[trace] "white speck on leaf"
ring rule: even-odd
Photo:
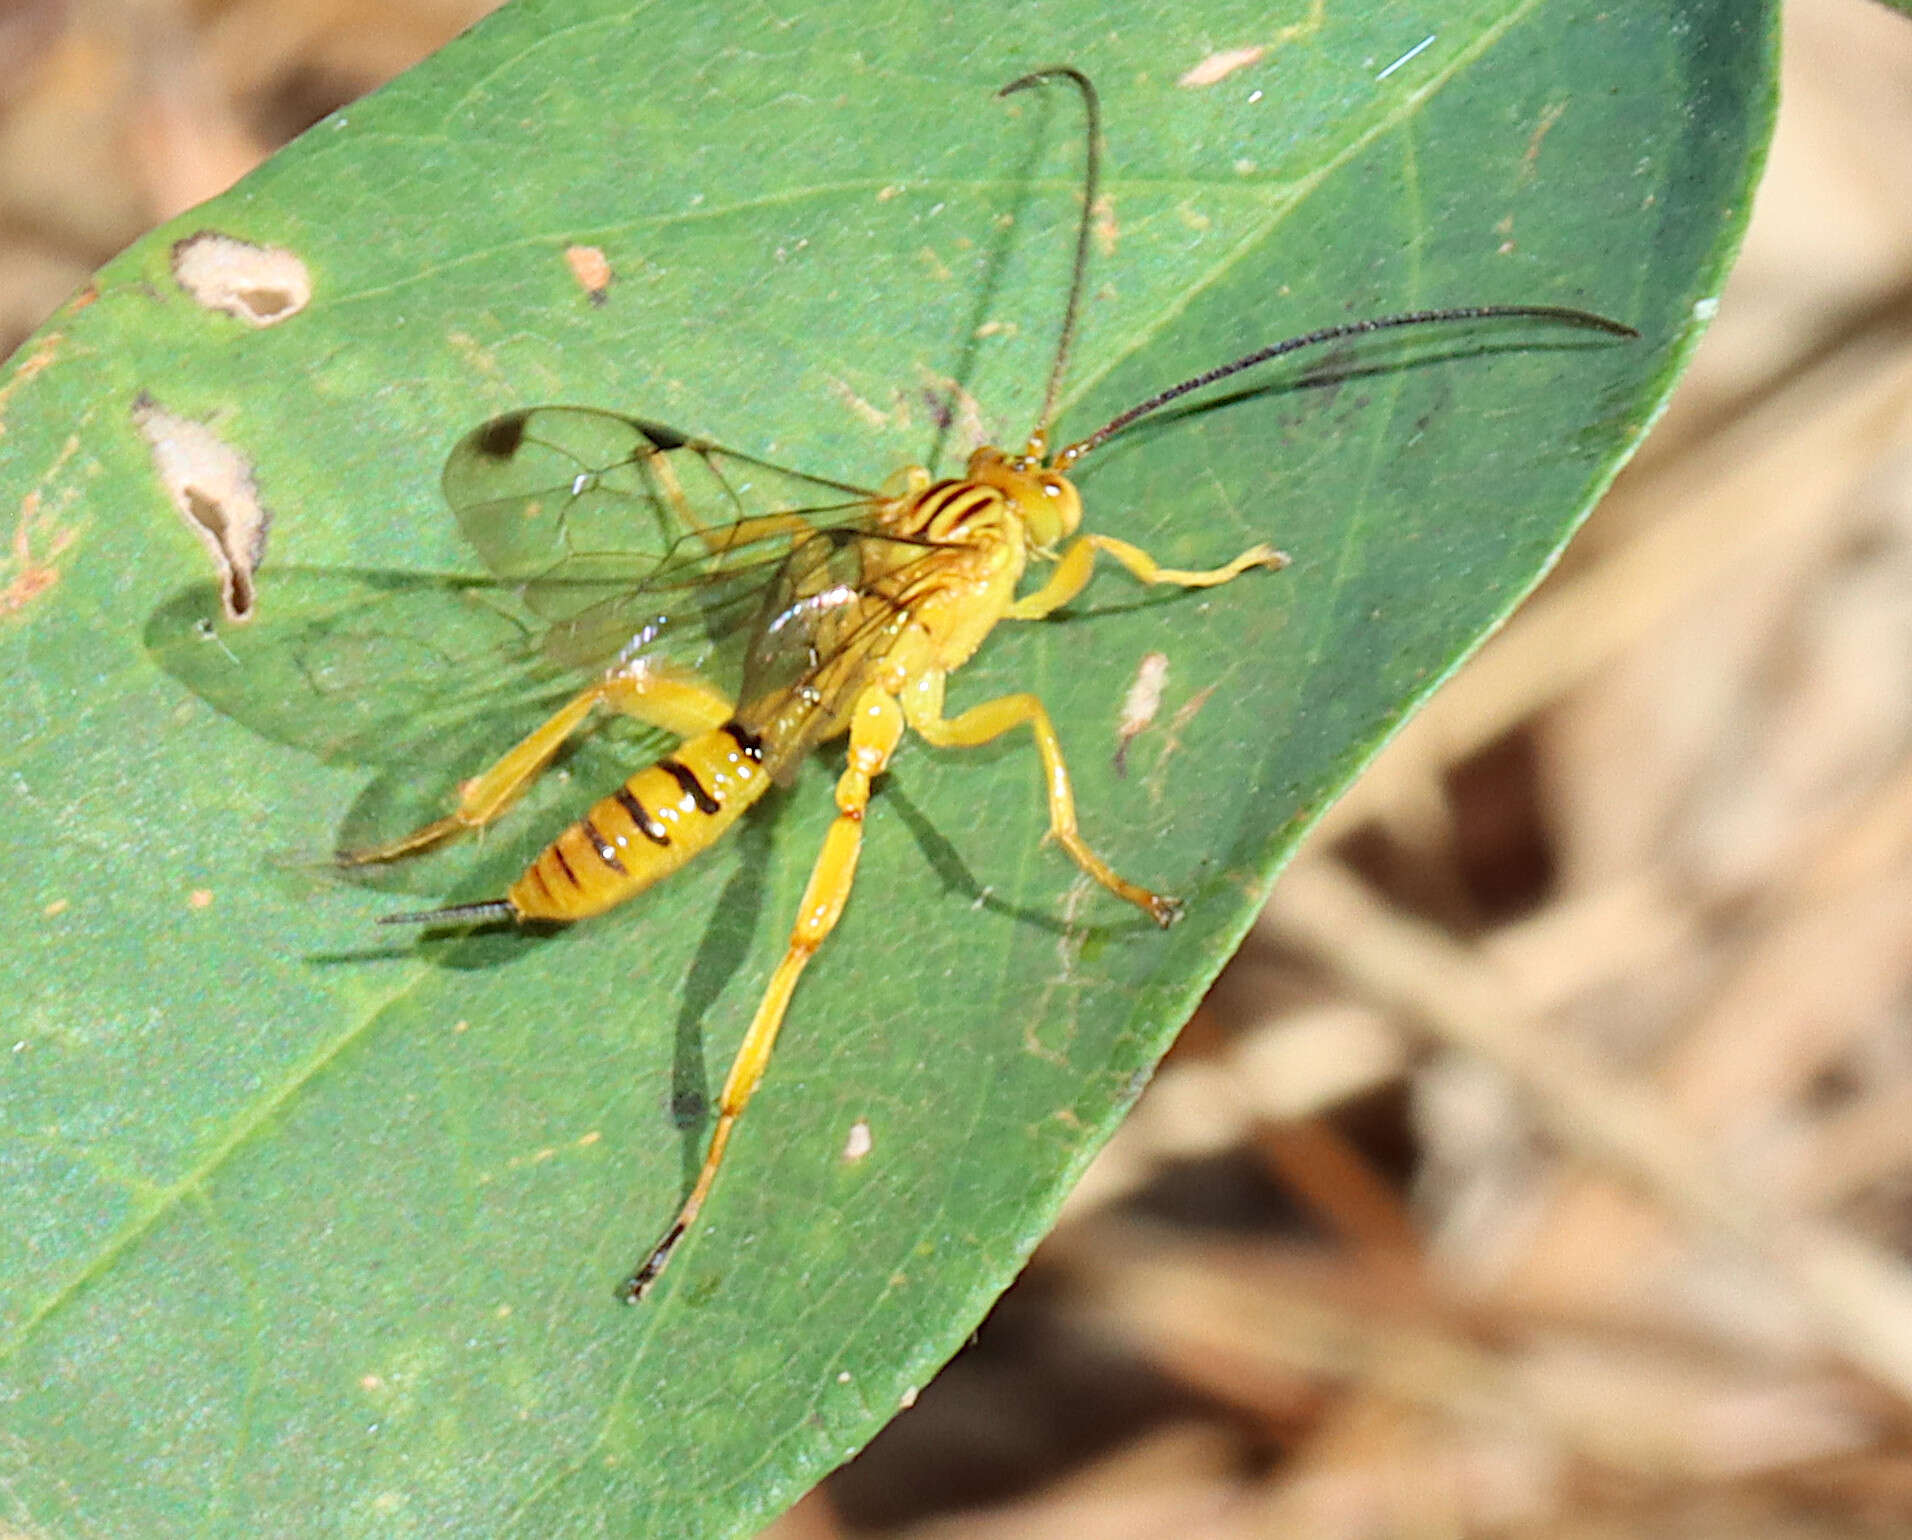
[[[843,1148],[843,1158],[848,1161],[860,1161],[869,1154],[873,1146],[873,1135],[867,1119],[858,1118],[851,1128]]]

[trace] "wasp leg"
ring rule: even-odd
[[[1099,534],[1087,534],[1073,542],[1060,557],[1056,569],[1041,587],[1013,603],[1006,612],[1007,619],[1032,620],[1046,617],[1078,595],[1091,579],[1095,551],[1104,551],[1145,584],[1163,583],[1186,588],[1219,587],[1255,567],[1277,570],[1288,565],[1289,557],[1267,544],[1257,544],[1221,567],[1199,571],[1162,567],[1146,551],[1126,541]]]
[[[1167,927],[1180,916],[1181,902],[1124,879],[1090,848],[1078,831],[1074,796],[1069,773],[1051,720],[1037,695],[1014,693],[976,706],[949,720],[942,715],[943,681],[941,673],[921,676],[905,702],[909,726],[928,743],[940,747],[975,747],[1025,723],[1030,725],[1043,766],[1050,819],[1050,834],[1086,874],[1113,893],[1147,912],[1160,925]]]
[[[497,819],[519,799],[568,738],[598,706],[611,709],[685,738],[718,726],[730,717],[734,706],[721,692],[690,676],[653,669],[627,669],[606,676],[577,695],[501,757],[461,787],[455,811],[394,840],[359,850],[338,853],[339,865],[354,866],[387,862],[422,851],[461,831],[479,828]]]
[[[872,687],[860,696],[850,723],[848,763],[836,786],[837,813],[813,868],[785,954],[774,973],[731,1066],[719,1098],[717,1120],[702,1168],[678,1215],[620,1292],[627,1303],[639,1301],[655,1282],[702,1207],[714,1181],[732,1131],[764,1073],[794,989],[804,969],[838,921],[851,891],[860,851],[862,824],[872,780],[886,768],[904,729],[903,713],[894,696]]]

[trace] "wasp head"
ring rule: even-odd
[[[1076,531],[1082,520],[1080,496],[1065,474],[1046,465],[1039,451],[1012,457],[987,445],[973,453],[967,468],[967,479],[994,487],[1003,492],[1023,523],[1032,546],[1040,550],[1050,550]]]

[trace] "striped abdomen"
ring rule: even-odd
[[[735,720],[686,741],[673,754],[638,772],[558,836],[508,891],[507,899],[520,919],[573,921],[601,913],[672,873],[719,837],[769,786],[761,740]]]

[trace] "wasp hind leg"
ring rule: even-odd
[[[689,675],[653,669],[630,669],[606,676],[578,694],[496,761],[460,787],[457,805],[451,813],[396,839],[362,849],[338,852],[337,863],[347,867],[390,862],[425,850],[454,835],[490,824],[516,803],[569,737],[600,706],[686,738],[720,725],[732,715],[733,705],[723,693]]]
[[[652,1287],[701,1209],[715,1179],[733,1129],[765,1071],[795,987],[806,965],[838,922],[853,886],[872,780],[886,768],[904,730],[904,714],[894,696],[872,687],[860,697],[851,720],[847,766],[837,783],[835,798],[838,810],[811,873],[787,947],[734,1058],[719,1098],[717,1119],[701,1170],[677,1216],[619,1292],[626,1303],[638,1303]]]
[[[928,675],[919,680],[916,693],[907,698],[909,727],[934,747],[978,747],[1025,723],[1031,728],[1042,763],[1050,818],[1050,836],[1069,854],[1081,870],[1112,893],[1143,910],[1160,926],[1167,927],[1181,916],[1183,905],[1174,897],[1153,892],[1120,876],[1088,845],[1079,832],[1071,780],[1052,721],[1037,695],[1024,693],[1013,694],[980,704],[951,719],[942,716],[942,675]]]

